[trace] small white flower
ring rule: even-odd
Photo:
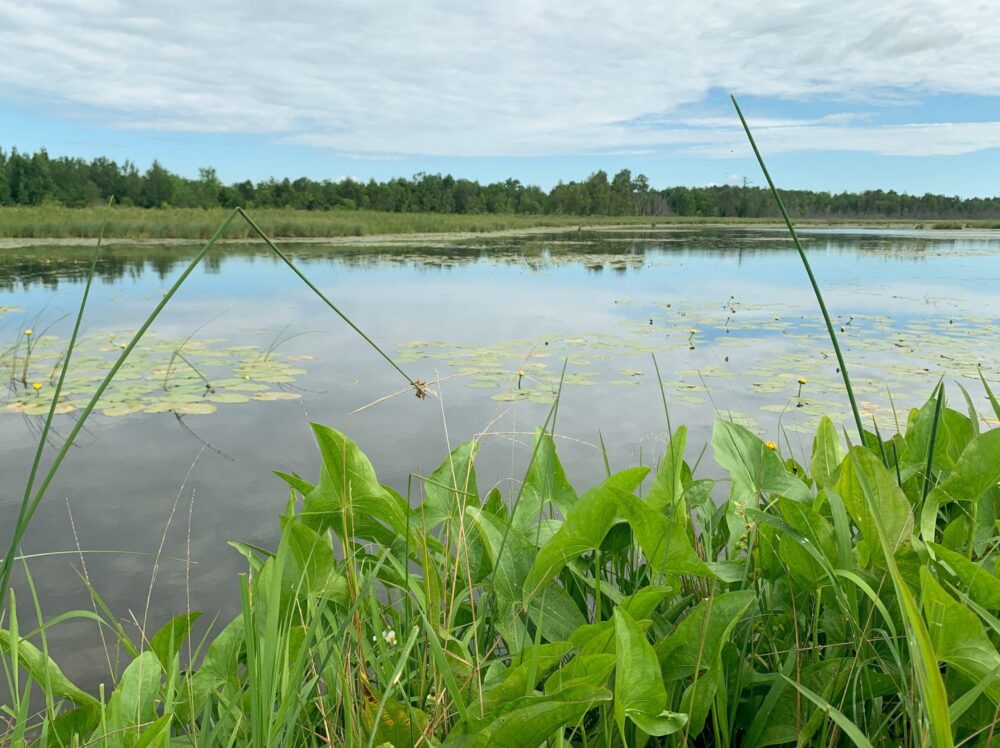
[[[394,647],[397,643],[397,638],[396,633],[393,629],[387,630],[389,631],[384,631],[382,635],[384,640],[390,647]]]

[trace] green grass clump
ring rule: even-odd
[[[648,225],[664,220],[645,217],[587,217],[554,215],[399,213],[362,210],[339,210],[315,211],[267,208],[254,210],[254,218],[267,235],[284,238],[325,238],[460,232],[477,233],[545,227],[559,228],[616,224]],[[103,208],[67,208],[59,206],[5,207],[0,210],[0,238],[92,238],[97,236],[104,221],[108,219],[105,236],[109,238],[189,240],[207,240],[232,211],[226,209],[170,208],[156,209],[116,206],[109,211]],[[249,226],[241,222],[229,225],[223,235],[225,239],[253,238],[255,234]]]
[[[314,239],[402,234],[455,233],[479,233],[546,228],[558,229],[617,225],[650,228],[675,225],[775,225],[774,218],[730,218],[687,216],[581,216],[555,214],[484,214],[402,213],[365,210],[303,210],[288,208],[257,208],[252,211],[258,224],[268,235],[279,238]],[[144,208],[125,206],[106,208],[68,208],[57,205],[0,207],[0,238],[21,239],[72,239],[96,238],[107,218],[105,237],[111,239],[204,241],[209,238],[230,213],[229,209],[175,208]],[[818,226],[831,225],[914,226],[913,221],[884,219],[851,220],[817,219],[807,223]],[[228,225],[222,237],[228,240],[254,238],[254,232],[242,222]],[[966,221],[959,224],[935,224],[933,228],[996,228],[996,222]]]
[[[497,746],[514,745],[865,745],[990,744],[1000,705],[1000,653],[997,648],[1000,583],[994,573],[1000,542],[1000,428],[980,432],[975,415],[950,409],[936,397],[909,413],[905,432],[851,447],[825,418],[801,463],[733,422],[716,421],[711,443],[718,468],[693,470],[683,427],[673,432],[657,468],[630,467],[581,492],[569,482],[550,434],[540,429],[522,486],[513,497],[478,489],[475,439],[459,446],[422,482],[421,500],[413,504],[379,481],[371,463],[345,434],[317,425],[312,428],[324,462],[315,482],[278,472],[288,487],[276,549],[232,543],[247,561],[240,614],[197,641],[188,641],[197,613],[183,612],[154,634],[133,639],[112,619],[101,617],[132,660],[113,687],[96,698],[73,686],[46,654],[44,626],[29,631],[11,593],[0,639],[12,703],[6,706],[6,740],[31,735],[42,745],[387,745]]]

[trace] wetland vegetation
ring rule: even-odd
[[[0,307],[5,379],[0,430],[39,445],[13,453],[32,465],[12,528],[2,574],[0,739],[14,746],[549,746],[993,745],[1000,711],[1000,408],[996,391],[995,237],[944,239],[925,234],[811,232],[789,246],[773,232],[567,233],[372,254],[278,248],[250,213],[230,214],[264,242],[259,252],[238,251],[196,275],[222,229],[200,251],[146,262],[133,249],[101,250],[82,268],[78,249],[46,264],[12,260],[0,270],[13,302]],[[69,512],[73,546],[43,549],[28,524],[52,527],[41,498],[122,479],[139,489],[131,512],[149,513],[141,493],[180,483],[154,553],[148,591],[100,571],[101,552],[80,544],[78,530],[120,522],[128,506],[94,502],[92,518]],[[235,495],[200,554],[193,492],[180,556],[172,556],[168,530],[202,454],[212,448],[215,497]],[[233,602],[198,612],[196,579],[213,580],[193,562],[214,563],[222,539],[243,571],[213,570]],[[165,473],[178,437],[150,424],[163,415],[201,434],[187,476]],[[66,554],[74,561],[85,603],[53,609],[47,591],[67,574]],[[829,279],[827,299],[791,291],[800,260]],[[339,400],[367,354],[364,393],[395,392],[371,402]],[[258,537],[239,536],[240,518],[258,509],[279,521]],[[98,653],[101,675],[74,670],[67,640]],[[59,283],[82,290],[80,308],[66,312],[51,299]],[[226,434],[255,451],[241,464],[215,446]],[[115,460],[101,463],[83,436],[110,440]],[[336,337],[317,336],[331,310],[346,323]],[[223,337],[211,323],[230,308],[240,321]],[[636,428],[655,435],[626,449],[615,440]],[[459,327],[474,310],[493,326],[487,342],[479,325]],[[155,588],[168,563],[178,564],[174,588]],[[304,414],[313,420],[310,450],[287,435],[306,432]],[[321,425],[325,415],[346,413],[349,429]],[[268,309],[259,315],[259,276],[267,276]],[[264,490],[253,462],[278,471]],[[255,407],[298,409],[247,420]],[[349,434],[362,434],[378,455],[373,461]],[[642,394],[639,415],[625,409],[632,391]],[[309,327],[274,326],[307,315]],[[434,408],[442,421],[432,433],[426,413]],[[914,242],[900,257],[879,250]],[[538,335],[509,335],[531,323]],[[574,436],[583,422],[591,445]]]

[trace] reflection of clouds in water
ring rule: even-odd
[[[422,242],[416,237],[411,243],[335,244],[279,242],[289,255],[304,268],[319,266],[354,268],[398,266],[429,270],[445,270],[470,264],[515,265],[538,271],[569,265],[613,269],[638,269],[650,263],[702,258],[707,254],[715,259],[740,261],[794,252],[784,230],[760,228],[711,229],[670,227],[656,230],[626,230],[594,229],[578,232],[479,238]],[[945,232],[804,228],[799,230],[808,251],[842,259],[858,255],[892,264],[930,261],[937,257],[962,258],[992,257],[1000,248],[997,232],[964,232],[959,236]],[[55,291],[61,283],[81,283],[89,270],[91,247],[37,246],[0,252],[0,288],[7,290],[43,285]],[[103,249],[97,265],[97,277],[108,283],[152,275],[165,282],[195,256],[196,245],[141,245],[116,245]],[[217,247],[203,259],[201,268],[205,274],[223,276],[232,262],[274,264],[281,262],[260,245],[231,244]]]
[[[731,418],[757,429],[807,461],[815,422],[825,411],[849,423],[842,382],[800,262],[780,231],[674,229],[655,232],[589,232],[367,248],[288,245],[311,279],[418,379],[461,374],[440,384],[451,447],[469,438],[498,417],[477,461],[480,487],[515,488],[531,451],[531,431],[544,421],[564,358],[570,359],[557,423],[559,454],[571,483],[581,492],[603,478],[603,461],[593,446],[603,436],[612,469],[655,464],[662,453],[666,424],[650,353],[657,353],[673,425],[688,424],[690,462],[711,437],[711,417]],[[319,463],[308,420],[343,428],[369,456],[382,481],[405,493],[411,470],[428,474],[441,463],[448,447],[439,404],[419,402],[408,393],[351,416],[351,411],[401,387],[398,376],[263,250],[240,245],[215,256],[215,266],[196,272],[154,326],[157,339],[180,338],[220,314],[197,337],[266,348],[280,333],[308,333],[278,347],[282,362],[304,354],[318,358],[293,364],[309,372],[294,384],[309,388],[298,401],[245,403],[186,421],[198,438],[186,433],[170,413],[94,419],[42,506],[27,543],[35,551],[74,547],[61,497],[70,497],[83,546],[155,551],[169,506],[203,440],[237,461],[206,451],[190,482],[195,493],[193,605],[212,614],[236,607],[232,578],[243,565],[223,541],[234,538],[272,547],[276,517],[288,496],[270,470],[281,469],[314,481]],[[991,292],[1000,278],[1000,253],[995,236],[808,232],[810,257],[834,316],[859,398],[887,431],[891,424],[887,384],[901,416],[925,400],[942,372],[967,386],[976,404],[988,407],[975,375],[978,362],[991,381],[997,382],[1000,302]],[[105,258],[85,321],[88,336],[135,327],[192,255],[191,248],[116,247]],[[44,307],[53,320],[78,301],[90,251],[39,248],[0,253],[3,304],[23,309],[0,317],[0,335]],[[88,563],[98,588],[115,611],[127,611],[149,581],[145,557],[101,557]],[[0,414],[0,472],[20,478],[31,461],[33,432],[23,418]],[[54,587],[41,592],[72,608],[90,604],[64,558],[52,559]],[[161,571],[158,622],[184,600],[182,571]],[[521,369],[535,399],[493,400],[494,395],[515,391]],[[183,556],[185,528],[173,527],[166,551]],[[11,524],[12,498],[0,496],[0,537]],[[92,678],[95,659],[80,658],[70,675]],[[57,646],[74,647],[69,633]],[[797,398],[799,376],[808,380]],[[65,336],[67,320],[53,330]]]

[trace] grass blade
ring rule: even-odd
[[[0,590],[6,590],[10,579],[10,572],[20,541],[33,513],[31,495],[38,473],[41,460],[64,384],[91,290],[108,218],[107,212],[104,218],[91,261],[74,325],[63,359],[59,377],[51,399],[50,407],[40,434],[15,524],[15,532],[0,569]],[[108,202],[108,212],[114,198]]]
[[[834,327],[818,284],[792,222],[768,170],[737,101],[735,96],[730,96],[760,166],[802,262],[822,313],[838,362],[862,444],[866,443],[864,430],[860,414],[846,365]]]
[[[818,694],[799,683],[782,674],[782,677],[823,711],[827,713],[830,717],[859,748],[872,748],[872,744],[861,731],[848,717]]]

